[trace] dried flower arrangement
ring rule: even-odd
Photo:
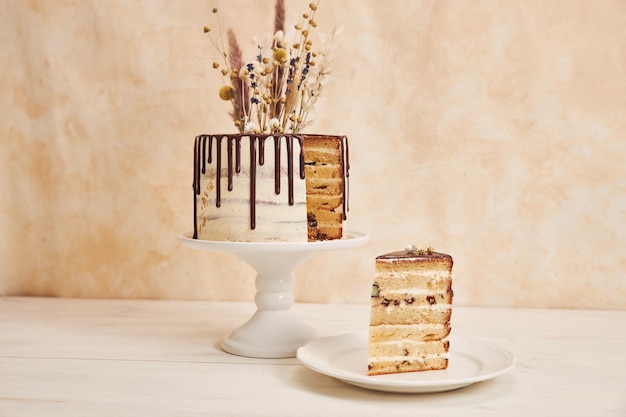
[[[217,8],[212,9],[217,18],[218,34],[214,39],[210,27],[205,26],[204,31],[223,59],[223,63],[213,61],[213,68],[219,71],[227,83],[219,89],[219,95],[222,100],[231,102],[233,109],[230,114],[240,133],[298,133],[311,122],[309,116],[325,84],[326,79],[330,73],[330,63],[332,42],[339,31],[335,30],[328,36],[320,35],[320,47],[315,50],[312,34],[317,26],[315,16],[319,1],[310,3],[307,12],[302,14],[301,21],[293,26],[293,37],[287,39],[285,28],[285,11],[284,0],[277,0],[275,6],[274,30],[272,38],[265,47],[253,37],[252,41],[256,46],[257,54],[253,62],[246,63],[243,58],[243,52],[232,29],[228,29],[225,42],[222,31]]]

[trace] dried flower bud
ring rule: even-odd
[[[253,133],[255,129],[255,127],[254,122],[246,122],[244,126],[244,133]]]
[[[207,26],[204,26],[203,30],[205,34],[206,33],[207,33],[211,31],[211,28]]]
[[[274,60],[280,62],[278,63],[283,63],[287,61],[287,51],[282,48],[278,48],[274,51],[273,56]]]
[[[234,95],[234,91],[232,87],[226,85],[222,87],[221,87],[219,91],[219,96],[222,100],[227,101],[228,101],[232,100]]]
[[[310,25],[315,28],[316,26],[317,28],[317,23],[314,19],[310,19],[309,22]]]
[[[314,11],[317,10],[317,5],[314,3],[312,1],[309,5],[309,8]]]
[[[225,68],[224,67],[221,71],[222,75],[225,76],[228,74],[228,70]]]
[[[295,29],[299,31],[300,29],[301,31],[302,27],[300,24],[296,24],[294,27]]]
[[[213,15],[214,14],[218,12],[218,9],[217,8],[213,8],[212,11]]]
[[[214,70],[215,69],[219,68],[220,64],[217,62],[213,62],[212,67],[213,65]]]
[[[309,15],[308,13],[303,13],[302,17],[305,19],[308,19]]]

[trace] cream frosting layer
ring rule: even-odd
[[[428,354],[421,356],[413,356],[409,357],[401,355],[397,356],[373,356],[369,358],[369,363],[392,362],[400,362],[405,361],[409,359],[413,361],[425,362],[429,360],[440,359],[449,357],[449,353],[443,353],[439,354]]]
[[[305,180],[300,178],[299,173],[301,148],[297,140],[293,143],[292,161],[288,161],[288,153],[283,142],[280,154],[280,193],[276,193],[275,170],[274,156],[275,152],[273,139],[265,141],[265,164],[259,164],[256,155],[255,216],[254,240],[251,236],[253,230],[251,226],[251,191],[250,152],[249,139],[245,138],[241,145],[241,163],[239,172],[232,172],[232,186],[230,190],[228,184],[228,153],[227,146],[220,146],[222,165],[219,177],[221,194],[218,208],[216,189],[218,180],[216,146],[214,141],[212,162],[206,164],[206,173],[200,176],[200,194],[196,199],[196,210],[199,239],[219,241],[272,241],[307,242],[307,216]],[[294,168],[293,183],[293,205],[289,201],[289,182],[288,167],[291,163]]]

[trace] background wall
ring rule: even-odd
[[[368,303],[375,256],[414,243],[451,254],[455,260],[455,302],[466,305],[596,308],[626,308],[626,41],[626,3],[622,0],[501,1],[321,0],[317,17],[321,33],[341,24],[346,28],[336,44],[334,79],[317,108],[317,123],[308,132],[347,134],[351,141],[351,175],[350,228],[370,234],[370,242],[362,248],[318,254],[297,269],[294,292],[298,301]],[[231,131],[227,105],[216,96],[221,80],[210,65],[217,55],[202,32],[203,25],[213,25],[212,7],[219,7],[223,25],[234,27],[243,45],[252,37],[271,33],[274,1],[233,0],[144,1],[64,0],[0,0],[0,39],[3,65],[0,77],[0,293],[80,297],[125,297],[224,300],[252,300],[254,293],[254,271],[232,256],[182,248],[176,236],[192,229],[192,151],[195,134]],[[307,7],[308,1],[287,0],[287,22],[294,22]]]

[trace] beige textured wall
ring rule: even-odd
[[[318,106],[317,125],[308,132],[344,133],[350,137],[352,162],[350,228],[370,234],[370,244],[358,249],[318,254],[297,269],[294,292],[299,301],[368,303],[374,256],[412,244],[430,245],[455,257],[455,302],[466,305],[626,308],[626,4],[623,0],[433,1],[322,0],[317,19],[323,32],[343,23],[345,30],[337,44],[333,83]],[[243,44],[253,35],[264,35],[272,26],[272,1],[221,0],[209,1],[0,0],[0,35],[2,63],[0,79],[0,293],[84,297],[122,297],[251,300],[254,294],[254,272],[235,257],[183,248],[176,236],[192,229],[192,147],[195,134],[231,130],[226,107],[215,94],[220,82],[210,65],[215,55],[201,29],[211,22],[211,7],[218,6],[226,25],[235,26]],[[289,23],[307,7],[308,1],[286,0]]]

